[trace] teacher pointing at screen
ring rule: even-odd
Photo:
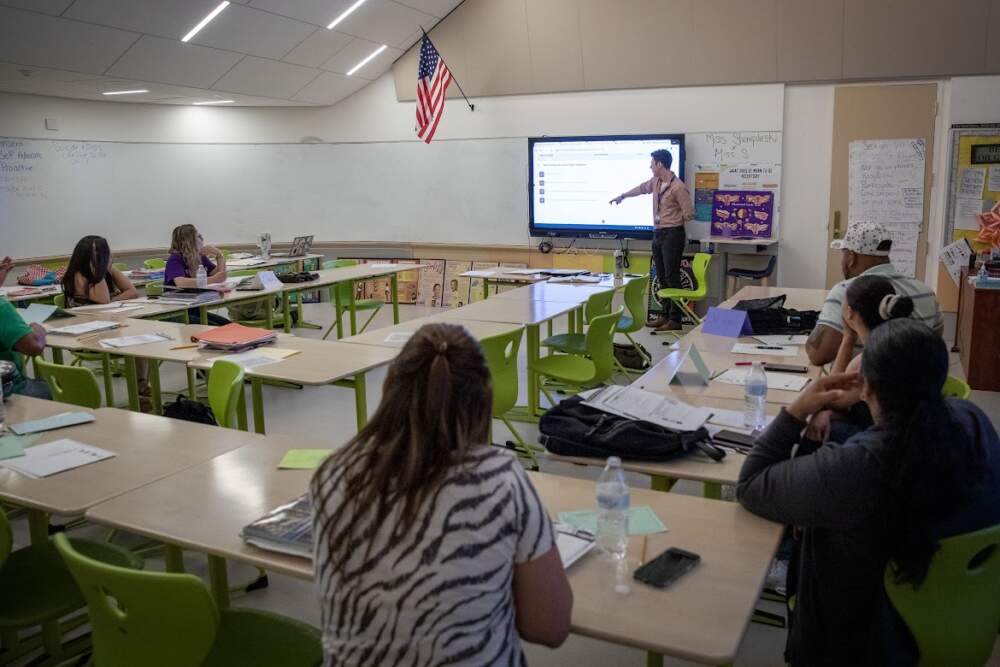
[[[661,288],[681,288],[681,262],[686,243],[685,223],[695,217],[689,188],[671,171],[672,155],[669,151],[660,149],[652,152],[650,166],[653,175],[651,179],[610,200],[610,204],[620,204],[625,198],[653,193],[653,211],[654,233],[652,244],[652,257]],[[666,317],[660,316],[646,323],[658,331],[676,331],[682,329],[682,311],[671,301]]]

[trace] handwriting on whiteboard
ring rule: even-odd
[[[760,131],[745,132],[705,133],[700,137],[712,151],[714,161],[725,163],[731,161],[740,162],[750,160],[754,157],[754,152],[756,148],[772,144],[780,144],[781,138],[780,132]]]

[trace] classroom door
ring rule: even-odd
[[[844,237],[848,222],[849,200],[849,146],[852,141],[862,139],[901,139],[924,138],[926,148],[924,168],[923,210],[916,254],[916,275],[923,280],[927,247],[926,237],[933,164],[935,121],[937,109],[937,84],[910,84],[906,85],[838,86],[835,90],[828,241]],[[828,289],[843,278],[840,266],[840,251],[828,250],[826,285]]]

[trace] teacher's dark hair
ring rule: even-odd
[[[667,150],[661,148],[650,153],[653,160],[663,165],[665,168],[670,169],[672,165],[672,154]]]
[[[944,341],[922,323],[911,318],[890,320],[874,329],[862,355],[862,374],[869,389],[876,396],[881,412],[881,424],[890,438],[889,452],[883,466],[888,501],[885,527],[895,580],[899,583],[920,584],[926,575],[929,564],[940,544],[929,532],[929,526],[952,515],[970,501],[972,492],[985,476],[985,452],[977,438],[972,437],[953,419],[948,403],[941,394],[948,371],[948,353]]]
[[[908,317],[913,313],[914,305],[911,298],[897,293],[891,281],[881,276],[871,275],[862,275],[850,282],[846,292],[847,303],[859,316],[867,328],[871,330],[886,321],[894,319]]]

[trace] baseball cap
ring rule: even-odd
[[[878,256],[884,257],[889,256],[893,238],[883,225],[873,222],[858,222],[849,226],[844,238],[832,241],[830,245],[831,249],[847,249],[863,255]]]

